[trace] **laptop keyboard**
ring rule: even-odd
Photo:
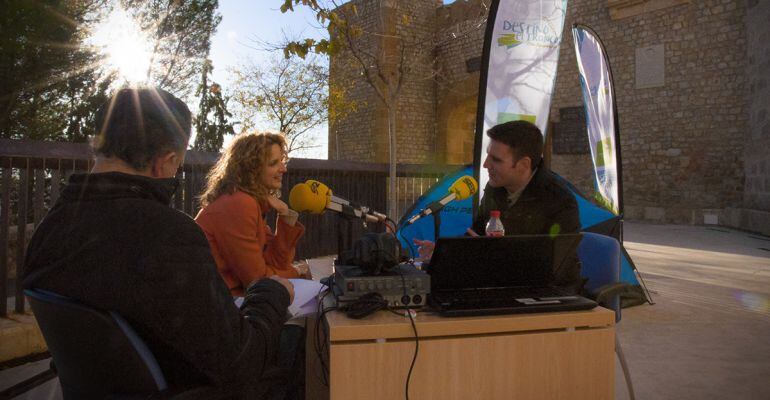
[[[483,290],[473,291],[462,291],[450,293],[439,293],[433,294],[435,301],[443,306],[450,306],[453,308],[479,308],[502,307],[517,305],[523,305],[527,303],[526,299],[538,298],[544,300],[548,298],[564,296],[563,293],[554,288],[544,288],[508,289]]]

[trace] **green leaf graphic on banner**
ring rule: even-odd
[[[501,124],[506,122],[513,121],[521,120],[529,122],[536,125],[536,116],[534,115],[521,114],[501,112],[498,115],[497,124]]]
[[[605,138],[597,143],[596,160],[596,167],[603,167],[607,165],[607,160],[611,163],[613,158],[612,151],[612,147],[611,138]]]
[[[500,36],[497,41],[499,46],[504,46],[510,49],[511,48],[517,46],[522,43],[522,42],[517,39],[517,34],[512,33],[510,34],[505,34]]]

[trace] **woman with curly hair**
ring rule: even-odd
[[[206,188],[201,197],[202,208],[195,219],[206,235],[219,271],[234,296],[242,296],[249,284],[258,279],[278,275],[285,278],[311,277],[306,263],[292,265],[296,244],[304,232],[304,227],[297,221],[298,215],[279,199],[283,176],[287,171],[287,151],[283,135],[270,133],[251,133],[237,136],[223,153],[208,175]],[[274,234],[265,221],[265,214],[272,209],[277,211],[276,231]]]

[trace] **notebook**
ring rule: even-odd
[[[582,236],[578,234],[560,235],[528,235],[493,237],[473,237],[439,238],[427,270],[431,278],[430,305],[443,316],[458,316],[583,310],[594,308],[597,303],[581,296],[569,294],[551,285],[553,272],[573,260]]]

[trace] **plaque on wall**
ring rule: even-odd
[[[635,71],[635,85],[636,89],[660,87],[665,85],[665,52],[664,45],[660,44],[644,47],[636,48]]]
[[[578,107],[559,108],[560,121],[553,124],[553,132],[552,136],[553,154],[588,154],[590,151],[588,141],[584,107]]]

